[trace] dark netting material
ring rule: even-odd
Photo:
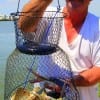
[[[31,54],[46,55],[54,52],[58,49],[56,45],[58,44],[59,40],[58,41],[61,32],[62,22],[63,17],[63,13],[59,12],[53,12],[47,11],[42,18],[41,17],[37,17],[40,18],[41,19],[39,23],[38,26],[39,28],[35,31],[37,32],[29,33],[25,33],[21,32],[17,26],[17,21],[19,16],[23,16],[27,14],[23,13],[17,13],[17,15],[13,13],[12,14],[12,15],[14,19],[15,28],[16,38],[16,45],[18,49],[22,52],[26,53],[27,54]],[[35,21],[36,17],[33,17],[33,18]],[[28,15],[27,17],[29,17]],[[24,37],[23,35],[24,33]]]
[[[16,19],[14,15],[14,21],[16,37],[16,48],[12,54],[8,57],[6,69],[5,82],[5,91],[4,100],[14,100],[9,98],[12,96],[12,93],[21,87],[30,91],[32,91],[34,87],[38,86],[45,87],[45,83],[50,83],[58,85],[63,88],[60,94],[60,95],[63,99],[64,100],[79,100],[78,93],[78,92],[74,84],[73,77],[73,75],[70,64],[69,59],[66,53],[59,47],[58,48],[59,39],[61,32],[63,21],[62,13],[57,13],[55,17],[55,12],[53,12],[52,15],[50,11],[48,14],[45,14],[50,17],[43,17],[39,23],[38,26],[39,27],[35,33],[25,33],[26,35],[23,36],[24,32],[23,34],[18,28],[17,26],[17,22],[18,18]],[[40,82],[37,84],[32,83],[32,81],[35,82],[36,76],[37,76],[39,75],[43,77],[44,79]],[[49,96],[54,97],[54,95],[52,96],[48,93],[47,93]],[[67,82],[67,80],[71,80],[69,85],[69,81]],[[35,100],[35,99],[28,99],[31,100]],[[57,100],[55,99],[49,99],[52,100]],[[18,100],[22,100],[22,99],[18,99]],[[40,100],[41,99],[37,99],[36,100]],[[37,74],[38,72],[38,75],[35,75]],[[25,99],[23,99],[23,100],[27,100]]]
[[[25,82],[28,71],[29,72],[28,68],[32,65],[32,67],[33,70],[38,72],[41,75],[47,78],[52,77],[59,79],[71,79],[72,77],[72,73],[69,65],[70,65],[68,60],[66,60],[67,56],[64,52],[61,52],[63,51],[59,49],[57,52],[53,53],[50,55],[41,56],[27,55],[20,52],[16,49],[9,57],[7,61],[6,77],[5,82],[6,83],[5,86],[5,99],[3,100],[9,100],[8,98],[10,97],[12,92],[16,90],[16,89],[20,87],[24,87],[25,86]],[[68,85],[64,86],[66,87],[64,91],[64,92],[67,91],[66,94],[66,100],[78,100],[76,96],[77,96],[77,92],[74,86],[73,87],[73,83],[70,83],[71,87]],[[32,90],[34,88],[34,84],[29,82],[27,82],[27,84],[25,88],[30,89],[28,90]],[[32,80],[34,80],[35,77],[34,74],[30,73],[29,77],[27,81]],[[33,62],[34,62],[33,66],[32,64]]]

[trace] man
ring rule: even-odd
[[[69,51],[69,55],[71,58],[72,69],[75,74],[76,74],[74,80],[78,90],[79,90],[80,100],[99,100],[99,98],[97,96],[96,89],[95,91],[95,86],[99,81],[100,83],[100,32],[100,23],[99,18],[88,12],[88,8],[91,1],[92,0],[66,0],[66,6],[64,7],[63,8],[64,13],[67,13],[67,15],[64,19],[63,31],[61,36],[60,39],[61,42],[59,44],[60,47],[67,52],[68,51]],[[47,7],[52,1],[53,0],[30,0],[24,7],[22,11],[25,12],[30,12],[30,11],[32,12],[28,14],[28,16],[32,16],[35,15],[35,12],[40,11],[39,16],[42,16]],[[31,17],[21,16],[18,23],[20,29],[26,33],[36,31],[37,25],[40,19],[35,20]]]

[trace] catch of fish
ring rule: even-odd
[[[26,89],[22,88],[18,88],[17,90],[13,92],[10,98],[10,100],[64,100],[61,98],[56,99],[49,96],[47,96],[46,92],[43,90],[40,95],[38,92],[42,89],[40,87],[36,87],[31,91],[30,91]]]

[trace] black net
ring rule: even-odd
[[[56,100],[56,99],[61,97],[62,99],[63,100],[77,100],[79,99],[78,94],[78,92],[74,84],[73,78],[73,74],[71,68],[68,56],[58,45],[59,43],[59,39],[61,32],[63,21],[62,13],[57,13],[57,14],[49,12],[48,14],[45,14],[49,17],[45,17],[41,18],[41,21],[39,22],[37,31],[32,33],[25,33],[24,37],[23,34],[20,29],[17,26],[17,22],[18,18],[14,16],[14,21],[16,37],[16,48],[12,54],[9,57],[7,61],[6,71],[5,80],[5,91],[4,100]],[[27,90],[32,92],[32,98],[26,99],[21,99],[21,94],[19,99],[17,94],[16,93],[17,96],[13,96],[13,92],[14,93],[19,90],[23,90],[21,89],[27,89]],[[35,87],[41,87],[40,91],[36,94],[40,95],[44,90],[47,96],[51,98],[49,99],[32,99],[33,97],[33,91]],[[53,88],[57,86],[61,87],[61,91],[59,93]],[[50,85],[52,87],[47,89],[46,85]]]
[[[43,17],[39,17],[38,15],[38,11],[37,14],[38,17],[32,17],[35,21],[38,18],[40,19],[39,23],[37,27],[39,28],[35,30],[37,31],[35,32],[29,33],[25,33],[20,30],[17,25],[17,23],[19,16],[24,16],[28,14],[24,13],[12,13],[12,14],[14,21],[15,28],[16,38],[16,45],[18,49],[22,52],[27,54],[31,54],[46,55],[51,53],[56,52],[58,43],[59,42],[59,38],[61,31],[63,17],[63,13],[59,12],[52,12],[49,11],[45,12]],[[28,15],[27,17],[29,17]]]

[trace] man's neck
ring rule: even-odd
[[[76,13],[72,13],[74,14],[70,14],[69,19],[70,19],[73,26],[74,27],[78,27],[82,26],[86,17],[87,13],[82,13],[78,14]]]

